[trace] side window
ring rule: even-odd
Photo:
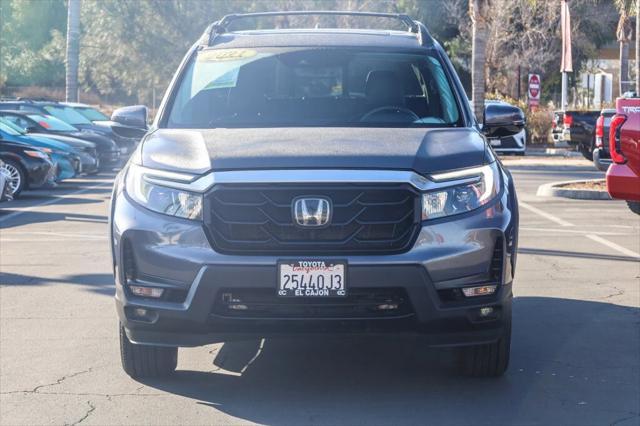
[[[3,117],[4,118],[8,121],[9,121],[21,128],[24,129],[27,127],[25,120],[19,117],[15,116],[8,115]]]

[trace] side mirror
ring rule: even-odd
[[[128,138],[143,137],[147,130],[147,119],[148,111],[146,106],[142,105],[124,107],[114,110],[111,116],[111,121],[114,122],[112,126],[112,132]]]
[[[26,133],[36,133],[38,130],[39,129],[35,126],[29,126],[25,128]]]
[[[111,118],[112,121],[125,126],[146,130],[147,130],[147,107],[143,105],[136,105],[134,106],[129,106],[120,108],[113,111]]]
[[[504,103],[490,103],[485,106],[483,129],[483,133],[488,137],[494,138],[510,136],[519,133],[525,127],[525,117],[524,113],[520,108]]]

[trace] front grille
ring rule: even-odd
[[[219,184],[205,196],[205,225],[213,246],[218,252],[232,254],[319,254],[328,255],[345,253],[372,254],[398,253],[409,250],[419,230],[420,220],[419,194],[409,184],[333,184],[255,185],[239,184]],[[299,197],[323,197],[331,201],[333,211],[330,224],[320,229],[302,227],[294,223],[292,212],[292,202]]]
[[[405,290],[400,288],[364,288],[350,289],[347,296],[343,297],[319,298],[307,298],[277,297],[275,289],[263,288],[229,288],[219,290],[211,313],[220,317],[250,319],[274,318],[301,319],[358,319],[393,318],[406,317],[412,315],[413,311]]]

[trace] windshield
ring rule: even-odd
[[[166,127],[191,128],[289,126],[332,126],[439,127],[460,125],[460,113],[450,84],[439,58],[423,51],[405,53],[347,48],[266,49],[208,49],[199,52],[184,74],[172,104]]]
[[[56,132],[57,131],[64,132],[77,131],[78,129],[67,123],[59,119],[49,115],[33,114],[29,114],[28,117],[37,122],[41,126],[50,131]]]
[[[75,110],[88,119],[92,121],[105,121],[110,119],[101,112],[93,108],[81,107],[76,107]]]
[[[23,130],[19,127],[7,120],[3,118],[0,118],[0,131],[1,131],[10,135],[14,136],[18,136],[23,135],[25,134]]]
[[[48,105],[44,107],[44,108],[49,114],[69,124],[75,125],[78,124],[91,124],[91,121],[70,107],[56,106]]]

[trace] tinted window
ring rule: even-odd
[[[49,113],[49,114],[69,124],[75,125],[76,124],[91,124],[91,122],[85,117],[71,108],[72,107],[68,107],[52,106],[48,105],[43,108]]]
[[[41,126],[48,130],[53,131],[77,131],[77,129],[71,125],[67,123],[52,116],[45,115],[39,114],[30,114],[28,117],[35,121]]]
[[[21,129],[21,130],[26,131],[27,127],[35,125],[31,122],[23,117],[19,116],[9,115],[5,115],[7,116],[2,116],[3,119],[7,121],[12,123]]]
[[[0,118],[0,131],[4,132],[10,135],[15,136],[23,135],[24,133],[19,127],[9,121],[5,120],[4,118]]]
[[[223,127],[300,126],[330,126],[439,127],[460,125],[460,113],[449,81],[438,58],[425,52],[407,53],[343,48],[303,49],[274,49],[210,49],[199,52],[188,68],[175,95],[168,119],[168,127],[194,128]]]
[[[75,110],[91,121],[100,121],[109,120],[109,118],[101,112],[95,109],[91,108],[77,107],[79,108],[75,108]]]

